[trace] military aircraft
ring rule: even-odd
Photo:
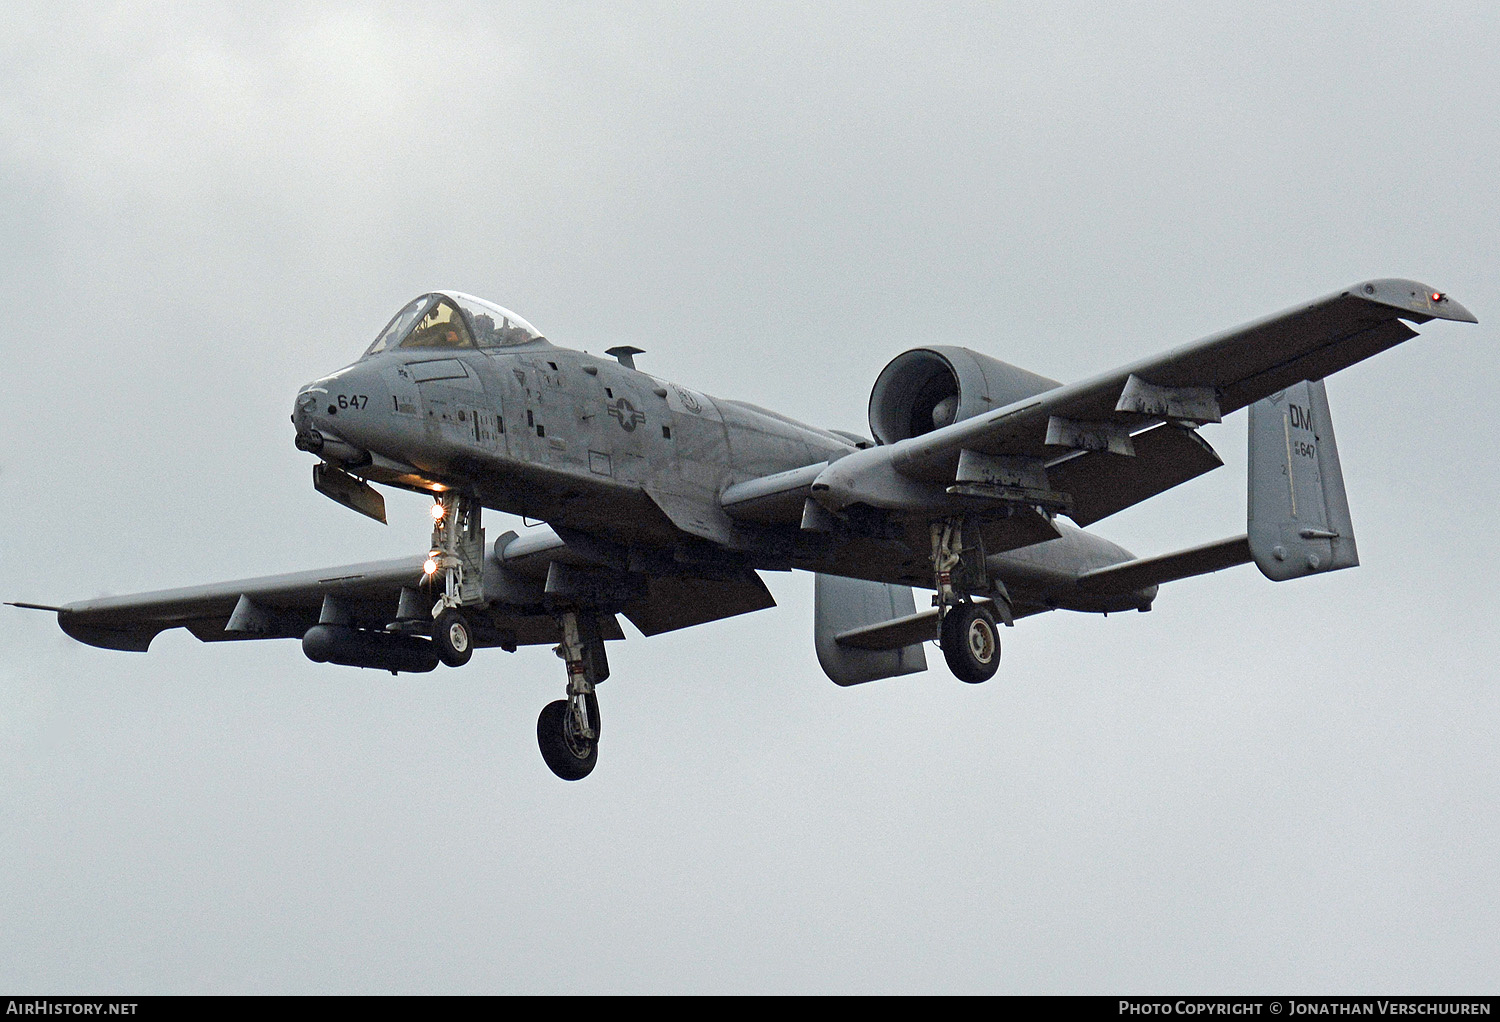
[[[402,308],[357,361],[300,389],[293,405],[296,447],[315,456],[313,486],[342,505],[384,522],[384,499],[371,483],[431,495],[431,545],[407,558],[54,606],[14,604],[56,612],[66,634],[97,647],[144,652],[160,631],[183,626],[204,641],[297,637],[310,660],[403,673],[463,666],[476,648],[553,644],[566,665],[566,696],[543,708],[536,728],[543,759],[557,776],[576,781],[594,769],[602,725],[595,688],[609,676],[605,642],[624,638],[618,614],[648,636],[774,606],[758,571],[801,569],[815,573],[815,646],[822,669],[838,685],[852,685],[926,670],[924,643],[936,639],[953,674],[967,683],[989,680],[1000,663],[999,625],[1045,611],[1149,611],[1162,583],[1253,561],[1273,582],[1355,566],[1358,558],[1323,378],[1417,335],[1409,324],[1476,318],[1445,294],[1413,281],[1381,278],[1068,386],[963,347],[921,346],[897,355],[875,379],[869,403],[870,437],[812,426],[743,402],[714,398],[638,370],[635,347],[614,347],[602,357],[555,346],[515,313],[461,292],[431,291]],[[1084,529],[1223,464],[1196,428],[1249,406],[1248,524],[1245,535],[1143,559]],[[484,507],[544,523],[485,543]],[[918,611],[912,587],[933,591],[930,607]]]

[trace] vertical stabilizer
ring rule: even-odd
[[[1249,406],[1248,535],[1252,558],[1265,577],[1278,581],[1355,566],[1359,562],[1324,383],[1320,380],[1300,383]]]

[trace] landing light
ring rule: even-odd
[[[434,558],[430,557],[423,563],[423,574],[429,576],[435,574],[438,566]]]
[[[435,522],[440,522],[444,517],[446,513],[445,507],[440,503],[434,503],[430,509],[430,515]]]

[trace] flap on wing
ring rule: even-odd
[[[645,595],[625,605],[623,612],[644,635],[649,636],[776,606],[775,600],[755,571],[747,570],[737,577],[726,579],[707,579],[673,576],[651,578],[647,583]]]
[[[1084,527],[1222,465],[1222,461],[1210,445],[1194,431],[1162,424],[1130,437],[1135,454],[1128,457],[1105,450],[1085,452],[1055,464],[1046,471],[1051,485],[1072,497],[1067,514],[1079,525]]]
[[[491,613],[476,619],[476,646],[482,648],[499,646],[508,649],[518,646],[535,645],[556,645],[562,641],[561,629],[556,619],[549,615]],[[625,636],[615,614],[606,613],[598,616],[599,637],[607,641],[625,640]]]

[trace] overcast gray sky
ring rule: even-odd
[[[1480,316],[1480,327],[1446,324],[1329,381],[1363,567],[1277,586],[1248,567],[1165,587],[1151,615],[1044,615],[1007,630],[1001,674],[983,687],[959,684],[933,654],[929,673],[840,691],[822,676],[812,650],[810,577],[770,575],[779,609],[612,648],[600,768],[579,785],[556,780],[535,750],[535,713],[563,690],[561,666],[546,648],[480,652],[466,669],[410,678],[309,663],[295,642],[207,645],[178,630],[138,656],[74,644],[47,614],[0,610],[0,988],[45,992],[596,991],[1493,991],[1497,986],[1500,701],[1495,549],[1500,140],[1500,17],[1491,3],[1385,4],[505,4],[7,3],[0,29],[0,598],[54,602],[411,553],[427,543],[421,498],[393,493],[385,528],[316,495],[288,421],[295,387],[352,360],[404,301],[443,286],[509,305],[561,344],[593,350],[633,342],[650,372],[834,428],[863,430],[868,387],[890,357],[922,342],[962,344],[1055,378],[1072,380],[1374,276],[1410,276],[1450,292]],[[1227,467],[1095,527],[1143,555],[1244,531],[1244,416],[1206,431]]]

